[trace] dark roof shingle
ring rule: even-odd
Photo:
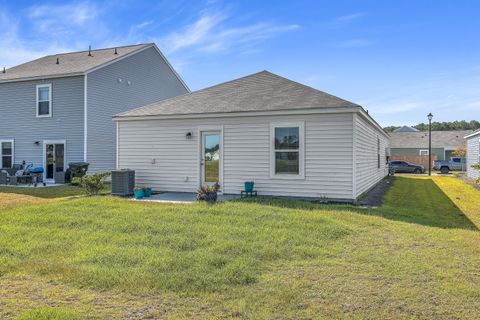
[[[428,148],[428,132],[394,132],[390,134],[390,148]],[[467,143],[464,137],[473,132],[470,130],[465,130],[461,131],[432,131],[432,148],[453,147],[463,146]]]
[[[38,78],[45,78],[59,76],[67,76],[75,74],[81,74],[95,68],[123,57],[136,51],[154,45],[152,44],[141,44],[128,46],[117,47],[117,54],[115,54],[115,48],[100,49],[91,51],[92,56],[88,56],[88,50],[86,51],[58,54],[46,56],[41,58],[18,65],[11,68],[7,69],[5,73],[0,72],[0,82],[13,81],[19,81],[23,79]],[[57,64],[57,57],[60,64]]]
[[[358,105],[318,90],[271,73],[267,71],[263,71],[251,75],[190,93],[118,114],[114,117],[126,117],[172,115],[202,114],[209,113],[228,113],[258,111],[272,111],[340,107],[360,107]]]

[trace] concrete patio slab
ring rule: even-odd
[[[164,203],[192,203],[196,202],[196,193],[170,192],[165,192],[163,193],[155,194],[148,198],[144,198],[139,200],[135,199],[133,200],[137,201],[155,202]],[[218,202],[237,199],[241,197],[238,195],[218,195]]]

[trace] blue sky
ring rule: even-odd
[[[47,54],[86,49],[90,43],[95,48],[147,42],[156,42],[193,91],[198,89],[265,69],[278,74],[363,105],[383,125],[415,124],[426,120],[426,114],[431,111],[437,121],[465,120],[480,119],[480,1],[428,1],[424,0],[382,1],[180,1],[57,1],[33,2],[0,0],[0,66],[12,66]]]

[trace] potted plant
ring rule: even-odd
[[[218,190],[220,189],[220,185],[217,183],[213,184],[215,185],[210,186],[206,185],[206,186],[199,187],[201,188],[197,191],[197,200],[199,201],[216,202],[218,198]]]
[[[137,187],[134,189],[134,193],[135,199],[137,199],[138,200],[143,198],[144,196],[144,189],[142,188]]]
[[[253,180],[251,181],[246,181],[244,184],[244,188],[246,192],[252,192],[254,189],[254,182]]]
[[[152,194],[152,189],[149,187],[145,187],[143,188],[144,196],[145,197],[150,197]]]

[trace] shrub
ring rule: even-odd
[[[213,192],[217,193],[220,188],[220,185],[217,183],[213,184],[215,185],[210,186],[206,185],[201,187],[197,190],[197,195],[196,197],[197,201],[202,201],[206,200],[207,193]]]
[[[81,177],[83,178],[74,178],[72,182],[79,185],[85,190],[86,194],[92,196],[94,195],[98,195],[101,190],[104,186],[106,178],[112,174],[109,172],[105,172],[103,173],[96,173],[92,175]]]
[[[471,166],[471,167],[480,171],[480,163],[478,163]],[[479,177],[476,181],[477,184],[480,184],[480,179]]]

